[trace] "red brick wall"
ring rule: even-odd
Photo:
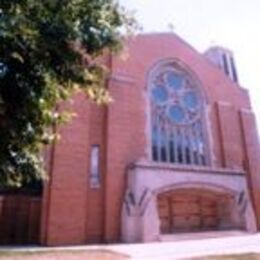
[[[98,188],[90,188],[90,183],[88,182],[87,196],[86,207],[86,217],[87,221],[86,230],[86,241],[89,243],[102,242],[104,237],[104,200],[104,192],[105,176],[106,178],[105,171],[106,155],[105,151],[106,147],[106,140],[105,136],[106,130],[104,125],[106,114],[106,108],[103,106],[98,106],[92,103],[89,108],[90,110],[90,118],[89,145],[89,149],[93,145],[99,145],[100,149],[100,162],[101,186]],[[89,182],[89,171],[88,169],[87,178]]]
[[[221,155],[223,159],[223,163],[222,167],[234,169],[243,169],[244,165],[245,159],[243,151],[242,141],[241,130],[239,122],[239,115],[237,110],[229,103],[225,103],[217,102],[217,114],[219,127],[220,139],[221,151]]]
[[[243,135],[242,136],[243,145],[245,153],[245,157],[246,167],[248,179],[248,185],[251,192],[251,195],[253,199],[253,204],[256,214],[258,229],[260,231],[260,173],[260,165],[259,163],[260,153],[257,130],[256,125],[255,118],[254,114],[250,111],[246,110],[240,110],[240,121]]]
[[[64,104],[63,107],[77,114],[70,123],[60,128],[59,131],[62,138],[53,148],[50,152],[53,158],[50,162],[50,181],[45,185],[42,221],[42,225],[41,240],[43,244],[53,245],[64,244],[77,244],[99,242],[103,242],[104,232],[104,199],[105,167],[106,155],[105,151],[106,147],[106,143],[105,136],[106,130],[104,125],[107,107],[102,106],[98,106],[86,100],[85,95],[81,94],[74,98],[72,103]],[[101,186],[97,189],[90,188],[89,178],[90,160],[90,149],[92,145],[99,145],[101,154],[100,162]]]
[[[113,57],[110,63],[112,74],[108,87],[115,101],[106,108],[99,108],[85,100],[82,94],[74,98],[74,103],[69,106],[78,114],[70,124],[60,129],[62,139],[54,148],[51,169],[51,180],[45,190],[45,202],[43,208],[42,243],[53,245],[58,244],[76,244],[99,241],[111,242],[120,240],[120,233],[121,209],[126,183],[126,175],[127,167],[133,162],[140,159],[149,159],[149,124],[147,116],[149,111],[147,80],[152,67],[160,61],[171,58],[180,61],[194,76],[201,84],[201,88],[205,96],[209,113],[207,125],[209,129],[209,140],[213,153],[213,166],[221,167],[242,168],[246,161],[249,169],[249,181],[253,182],[256,177],[256,167],[258,163],[255,153],[258,144],[255,126],[247,116],[238,112],[242,109],[251,109],[247,91],[235,84],[205,58],[176,36],[172,34],[157,34],[140,36],[126,43],[125,53],[120,55],[128,58]],[[101,174],[102,180],[100,189],[89,189],[89,156],[91,144],[99,144],[101,148]],[[260,182],[254,186],[254,198],[258,197],[257,192]]]
[[[120,225],[122,200],[124,195],[124,191],[126,186],[125,178],[128,165],[137,160],[145,156],[145,122],[144,107],[145,105],[142,94],[142,88],[134,82],[111,80],[109,87],[109,89],[115,101],[108,107],[107,126],[107,149],[106,186],[106,194],[105,199],[106,203],[105,226],[105,241],[117,241],[120,237]]]
[[[42,230],[42,243],[50,245],[63,244],[74,244],[85,243],[86,216],[87,190],[87,181],[89,142],[89,126],[90,122],[89,105],[85,101],[84,95],[78,95],[73,102],[63,105],[64,108],[74,111],[77,115],[72,119],[71,123],[64,126],[58,130],[62,138],[53,148],[53,160],[51,160],[50,181],[46,186],[44,193],[48,201],[44,205],[43,213],[44,227]]]

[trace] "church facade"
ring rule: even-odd
[[[165,235],[196,232],[238,230],[256,233],[260,227],[260,189],[259,146],[255,120],[247,90],[240,86],[232,52],[220,47],[211,48],[203,54],[199,53],[175,34],[169,34],[144,34],[127,41],[121,55],[105,57],[105,62],[111,72],[107,85],[114,101],[108,106],[98,106],[79,94],[64,106],[78,115],[70,123],[57,129],[61,135],[61,140],[49,149],[46,159],[50,180],[44,187],[41,199],[39,218],[38,241],[44,245],[60,245],[115,242],[137,242],[160,241]]]

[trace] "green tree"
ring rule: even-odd
[[[64,115],[55,112],[55,108],[58,103],[69,98],[78,89],[85,91],[87,96],[98,103],[108,102],[109,96],[102,82],[104,78],[104,68],[94,62],[95,58],[103,54],[106,50],[115,51],[120,47],[121,31],[133,27],[134,21],[126,14],[125,10],[112,0],[0,0],[0,187],[21,186],[26,185],[35,180],[40,180],[45,176],[42,159],[40,155],[44,145],[51,143],[56,138],[49,129],[55,124],[61,123],[64,119]]]

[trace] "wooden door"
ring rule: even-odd
[[[163,194],[158,196],[158,209],[161,226],[161,233],[165,234],[169,233],[188,232],[193,232],[207,230],[216,230],[218,226],[218,219],[217,202],[216,198],[208,197],[203,194],[191,193],[187,192],[183,193],[178,192],[174,193],[169,193]]]

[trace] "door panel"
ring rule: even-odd
[[[178,192],[166,193],[158,197],[158,208],[159,216],[161,224],[161,233],[187,232],[207,230],[216,230],[218,227],[218,211],[217,198],[204,196],[206,194],[195,193],[191,193],[187,192]]]
[[[170,215],[171,217],[169,201],[167,197],[165,196],[161,196],[163,197],[159,197],[158,204],[158,210],[160,217],[160,224],[161,232],[164,234],[168,233],[171,228],[171,224]]]
[[[182,215],[199,214],[200,212],[200,208],[198,203],[191,202],[185,201],[187,202],[179,203],[181,202],[176,203],[172,203],[172,213],[175,215]]]
[[[197,230],[199,230],[200,224],[200,217],[197,215],[193,215],[187,216],[183,215],[181,216],[174,216],[173,219],[172,231],[178,232],[182,232],[186,231],[187,232]]]
[[[214,217],[204,217],[202,218],[203,222],[203,226],[202,227],[207,230],[208,229],[212,228],[215,229],[217,228],[218,224],[217,218],[213,216]]]

